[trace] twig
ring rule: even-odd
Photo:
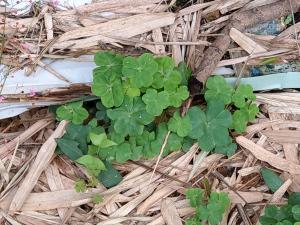
[[[242,197],[244,196],[242,196],[230,185],[226,182],[223,176],[223,175],[216,171],[212,171],[214,172],[210,173],[220,180],[231,190],[241,198],[244,202],[245,203],[247,204],[248,202]]]
[[[149,181],[149,185],[152,181],[152,179],[156,170],[158,165],[163,153],[168,141],[169,136],[171,132],[169,130],[165,137],[163,144],[160,150],[160,153],[158,157],[154,168]]]
[[[183,181],[167,174],[158,170],[157,168],[155,171],[155,173],[157,173],[169,179],[180,183],[188,187],[192,187],[193,186],[189,183]],[[151,167],[142,163],[135,161],[129,161],[132,163],[139,166],[143,167],[148,170],[153,171],[154,171],[154,168]]]

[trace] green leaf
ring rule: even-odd
[[[81,157],[83,155],[82,151],[78,148],[79,143],[75,141],[64,138],[60,138],[62,139],[56,139],[57,144],[61,152],[62,152],[69,158],[74,161]]]
[[[94,118],[93,119],[89,121],[88,126],[93,127],[93,128],[97,127],[98,123],[97,124],[97,120],[98,119]]]
[[[114,126],[110,126],[109,128],[109,132],[108,135],[109,139],[118,144],[120,144],[124,142],[125,141],[125,137],[121,134],[116,133],[113,127]]]
[[[224,155],[228,155],[226,156],[231,157],[235,152],[237,148],[237,145],[234,143],[232,143],[232,139],[230,137],[228,143],[229,144],[222,146],[216,146],[215,150],[213,151],[216,153],[222,154]]]
[[[154,75],[154,80],[152,86],[157,89],[164,87],[164,90],[170,91],[174,91],[180,84],[182,80],[181,75],[179,71],[175,69],[175,63],[173,58],[166,56],[162,57],[160,57],[156,59],[156,61],[158,65],[158,69],[156,73]]]
[[[76,181],[75,184],[74,189],[75,187],[76,192],[85,192],[87,188],[85,181],[81,179],[80,179]]]
[[[195,106],[193,107],[192,107],[188,110],[187,115],[189,116],[192,127],[191,131],[189,132],[188,136],[193,139],[197,139],[201,137],[204,133],[204,127],[203,125],[206,121],[206,116],[205,114],[199,107]]]
[[[224,102],[218,101],[208,102],[208,106],[205,117],[200,109],[193,109],[193,114],[197,115],[199,115],[199,120],[197,123],[197,127],[202,127],[203,131],[202,135],[197,137],[192,135],[191,133],[189,134],[191,138],[198,138],[198,141],[200,148],[206,151],[210,151],[214,150],[218,146],[224,146],[228,145],[229,135],[228,128],[231,127],[232,121],[231,113],[228,110],[224,109]],[[190,112],[188,115],[192,115]],[[201,134],[200,130],[198,134]],[[193,125],[193,120],[192,121],[192,127]]]
[[[207,91],[206,89],[205,96],[205,100],[208,102],[218,100],[220,100],[224,102],[224,104],[228,104],[231,103],[231,100],[233,92],[233,88],[225,81],[224,77],[220,76],[215,76],[208,78],[206,85]]]
[[[274,205],[268,205],[265,209],[265,216],[271,217],[275,218],[278,212],[278,208]]]
[[[183,140],[182,149],[184,152],[188,152],[191,148],[195,142],[196,141],[188,137],[185,137]]]
[[[223,215],[229,206],[230,205],[230,201],[227,193],[219,192],[221,193],[212,192],[209,198],[207,206],[207,212],[201,212],[206,214],[205,216],[204,214],[203,220],[207,220],[211,225],[215,225],[222,221]]]
[[[97,146],[101,148],[106,148],[110,147],[114,145],[118,145],[116,143],[108,139],[106,134],[105,133],[97,134],[91,132],[89,135],[90,138],[92,143]]]
[[[168,128],[169,130],[178,134],[178,136],[183,137],[187,136],[190,132],[192,129],[191,121],[190,120],[189,116],[187,116],[181,117],[178,111],[176,111],[173,116],[169,121],[168,124]]]
[[[271,170],[267,168],[262,168],[261,170],[261,174],[264,180],[264,181],[268,187],[272,192],[275,192],[282,186],[283,182],[281,178],[275,173]]]
[[[123,58],[121,55],[115,54],[111,52],[99,52],[95,54],[94,59],[95,62],[98,67],[93,71],[94,75],[99,76],[112,73],[121,74],[122,67],[123,63]]]
[[[204,190],[203,190],[199,188],[189,188],[188,190],[187,188],[186,194],[185,192],[186,196],[186,197],[189,201],[190,205],[195,208],[200,206],[203,205],[204,197]]]
[[[259,220],[259,222],[263,225],[273,225],[277,223],[277,220],[276,219],[264,216],[261,216]]]
[[[186,221],[186,225],[201,225],[197,217],[195,216],[194,216],[190,218]]]
[[[292,210],[293,216],[296,221],[300,221],[300,205],[294,205],[292,208]]]
[[[185,62],[180,62],[178,65],[177,70],[180,72],[182,79],[181,85],[183,85],[187,86],[188,84],[189,78],[190,78],[192,74],[192,70],[189,68]]]
[[[88,115],[89,115],[87,110],[86,109],[82,107],[83,103],[84,102],[80,101],[78,102],[74,102],[63,105],[57,108],[56,113],[57,116],[59,120],[68,120],[75,124],[82,124],[85,119],[87,119]]]
[[[78,147],[82,152],[84,154],[88,153],[87,152],[87,144],[88,134],[91,128],[89,125],[78,125],[71,123],[69,123],[66,128],[66,132],[62,138],[63,138],[75,141],[75,142],[79,143]]]
[[[241,133],[245,132],[247,127],[248,119],[247,121],[247,116],[244,112],[240,110],[236,110],[233,114],[233,124],[232,126],[236,132]]]
[[[132,87],[140,88],[143,87],[150,87],[153,81],[153,77],[154,73],[156,73],[158,66],[156,62],[153,57],[153,55],[148,53],[144,53],[144,54],[137,58],[135,58],[130,56],[126,57],[123,61],[123,65],[122,72],[125,76],[129,78],[132,85]]]
[[[147,89],[146,93],[143,95],[142,99],[143,101],[146,105],[146,111],[150,114],[154,116],[158,116],[161,115],[162,111],[168,107],[169,105],[169,95],[168,93],[164,91],[158,92],[154,89]]]
[[[93,156],[89,155],[84,155],[76,160],[76,162],[82,165],[84,165],[91,174],[91,175],[95,176],[99,176],[98,175],[101,171],[106,169],[104,163],[99,159]]]
[[[128,160],[131,159],[132,153],[131,147],[129,143],[123,143],[114,147],[116,152],[116,161],[120,163],[124,163]]]
[[[110,188],[119,184],[122,180],[123,179],[121,175],[118,170],[115,169],[109,161],[104,161],[104,164],[106,168],[106,170],[100,172],[100,173],[97,178],[106,188]]]
[[[186,86],[179,86],[177,89],[173,90],[168,90],[170,106],[176,107],[180,107],[183,101],[187,99],[189,96],[189,92]]]
[[[288,202],[289,205],[300,205],[300,192],[294,192],[296,193],[292,193],[289,195]]]
[[[259,109],[256,104],[249,104],[251,105],[247,105],[239,110],[236,110],[233,115],[233,127],[237,133],[242,133],[246,131],[247,123],[250,121],[254,120],[259,111]]]
[[[95,116],[97,120],[102,120],[106,122],[109,122],[109,118],[107,116],[106,112],[107,110],[105,106],[103,106],[103,105],[99,100],[96,105],[97,111]]]
[[[253,101],[256,100],[256,96],[253,93],[253,89],[251,85],[239,85],[237,89],[234,94],[233,93],[232,100],[233,102],[236,107],[241,108],[245,107],[246,105],[247,100]]]
[[[125,137],[127,135],[141,135],[144,129],[144,125],[151,123],[155,118],[146,111],[146,106],[143,102],[141,98],[139,97],[132,98],[126,97],[122,105],[118,108],[113,109],[109,109],[107,112],[108,117],[112,120],[114,125],[114,129],[116,133],[121,134]]]
[[[113,74],[107,74],[100,76],[94,76],[93,82],[91,90],[92,90],[92,93],[101,98],[102,103],[105,107],[110,108],[114,106],[117,107],[121,105],[123,101],[124,97],[124,92],[121,80],[116,73],[111,73]]]
[[[153,154],[155,156],[159,154],[166,137],[168,132],[167,124],[163,123],[160,123],[157,129],[156,134],[155,140],[151,142],[151,151]],[[164,149],[163,156],[164,156],[168,155],[171,151],[175,151],[180,150],[182,146],[183,138],[174,133],[170,133],[170,134]]]
[[[102,202],[103,200],[103,199],[100,194],[94,194],[92,197],[92,201],[94,204],[98,204]]]
[[[151,148],[151,142],[155,140],[155,133],[144,130],[143,134],[136,137],[136,142],[137,146],[143,146],[142,153],[143,157],[148,158],[152,158],[156,156],[156,151],[154,155],[153,152]]]

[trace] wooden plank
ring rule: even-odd
[[[10,211],[13,212],[20,210],[23,204],[30,193],[37,182],[41,174],[49,164],[56,148],[56,143],[55,139],[61,137],[63,134],[66,126],[68,122],[66,121],[61,121],[60,123],[54,132],[50,137],[42,146],[36,157],[35,161],[34,161],[22,183],[18,189],[10,205]]]

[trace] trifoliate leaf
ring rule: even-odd
[[[289,205],[300,205],[300,192],[295,192],[293,193],[292,193],[289,195],[288,202]]]
[[[103,107],[103,104],[99,101],[98,103],[97,101],[96,107],[97,111],[95,116],[97,120],[102,120],[106,122],[109,122],[109,118],[108,118],[106,113],[107,109],[104,105]]]
[[[210,195],[207,206],[206,210],[202,210],[200,218],[205,221],[208,221],[211,225],[215,225],[219,223],[222,219],[226,209],[228,208],[230,204],[230,200],[227,193],[219,192],[221,193],[213,192]]]
[[[233,88],[225,81],[224,77],[220,76],[216,76],[208,78],[206,85],[207,91],[206,89],[205,96],[205,100],[208,102],[218,100],[220,100],[224,102],[224,104],[229,104],[231,101],[232,96],[233,92]]]
[[[168,91],[169,96],[170,106],[176,107],[180,107],[183,101],[187,99],[189,96],[189,92],[186,86],[179,86],[178,88],[174,90]]]
[[[155,59],[158,64],[158,69],[156,73],[154,75],[154,80],[152,86],[157,89],[164,87],[164,89],[168,91],[175,90],[180,84],[182,80],[181,75],[179,71],[175,69],[175,63],[173,59],[173,58],[165,56],[166,57],[162,57]]]
[[[116,156],[116,161],[119,163],[124,163],[128,160],[131,159],[132,153],[131,147],[129,143],[123,143],[114,147],[115,148]]]
[[[130,56],[126,57],[123,61],[123,66],[122,71],[123,75],[129,78],[132,86],[133,87],[139,88],[144,87],[150,87],[153,82],[153,74],[156,73],[158,67],[157,63],[151,54],[147,53],[144,53],[144,54],[137,58],[132,57]]]
[[[127,96],[132,97],[140,96],[141,92],[139,88],[135,87],[131,87],[131,84],[129,79],[123,79],[122,85],[123,85],[124,92]]]
[[[74,187],[76,192],[85,192],[87,188],[85,181],[81,179],[80,179],[76,181]]]
[[[93,144],[94,145],[95,145],[101,148],[106,148],[110,147],[114,145],[118,145],[116,143],[108,139],[106,133],[96,134],[91,132],[89,135],[90,139]]]
[[[200,221],[199,220],[196,216],[194,216],[192,217],[187,219],[186,224],[187,225],[201,225]]]
[[[125,97],[123,104],[119,108],[111,109],[107,110],[107,114],[110,119],[113,120],[114,125],[114,129],[118,134],[122,134],[123,136],[130,135],[134,136],[142,134],[144,129],[144,125],[151,123],[155,118],[146,111],[146,106],[142,101],[141,97],[137,97],[133,98]]]
[[[254,120],[259,110],[256,104],[249,104],[251,105],[247,105],[239,110],[236,110],[233,115],[233,128],[234,128],[236,132],[241,133],[245,132],[248,122]]]
[[[192,207],[198,207],[202,205],[203,204],[204,196],[204,190],[203,190],[199,188],[190,188],[186,191],[185,195],[186,193],[186,198],[188,199],[191,206]]]
[[[84,165],[91,174],[91,175],[96,176],[98,176],[101,171],[106,169],[104,163],[99,159],[93,156],[89,155],[85,155],[76,160],[76,162],[82,165]]]
[[[283,182],[281,178],[275,173],[271,170],[267,168],[262,168],[261,170],[261,174],[266,184],[272,192],[275,192],[282,186]]]
[[[255,119],[257,114],[259,113],[259,109],[256,104],[249,104],[251,105],[246,105],[246,106],[240,109],[240,110],[244,115],[245,113],[245,116],[249,122],[254,120]]]
[[[95,54],[94,59],[95,62],[98,67],[95,68],[93,72],[94,74],[94,76],[100,76],[106,74],[117,73],[115,74],[121,75],[122,68],[123,62],[123,56],[109,52],[99,52]]]
[[[236,132],[241,133],[245,132],[245,131],[247,127],[248,120],[247,119],[247,113],[246,115],[243,111],[239,110],[236,110],[233,115],[233,122],[232,126],[234,130],[235,129]]]
[[[154,89],[147,89],[146,93],[143,95],[142,99],[143,101],[146,105],[146,111],[150,114],[154,116],[158,116],[161,115],[162,111],[168,107],[169,105],[169,95],[168,93],[164,91],[158,92]]]
[[[182,149],[184,152],[188,152],[196,141],[188,137],[185,137],[183,140]]]
[[[204,133],[204,127],[203,125],[206,121],[206,116],[204,112],[198,107],[194,106],[195,107],[192,107],[188,110],[187,115],[189,116],[192,127],[191,131],[189,132],[188,136],[193,139],[197,139],[201,137]]]
[[[294,205],[292,208],[292,210],[293,216],[296,221],[300,221],[300,205]]]
[[[227,144],[223,146],[216,146],[215,150],[213,151],[216,153],[222,154],[224,155],[228,155],[226,156],[231,157],[235,152],[237,148],[237,145],[234,143],[232,143],[232,140],[229,136],[228,144]]]
[[[186,85],[187,87],[189,79],[190,78],[192,74],[192,70],[189,68],[185,62],[180,62],[178,65],[177,69],[180,73],[182,78],[181,85]]]
[[[173,132],[178,134],[178,136],[182,137],[186,137],[190,132],[192,129],[191,121],[190,120],[189,116],[187,116],[181,117],[178,111],[176,111],[173,116],[169,121],[168,124],[168,129]]]
[[[117,107],[121,105],[123,101],[124,97],[124,91],[121,83],[121,79],[118,77],[116,73],[111,73],[113,74],[107,74],[100,76],[94,76],[93,84],[91,89],[93,94],[101,98],[102,103],[105,107],[110,108],[114,106]]]
[[[85,119],[87,119],[88,115],[89,115],[87,110],[86,109],[82,107],[83,103],[82,101],[77,101],[79,102],[74,102],[63,105],[58,108],[57,107],[56,114],[59,120],[68,120],[75,124],[82,124]]]
[[[103,199],[100,194],[94,194],[92,197],[92,201],[94,204],[98,204],[103,201]]]
[[[212,151],[215,147],[219,146],[223,146],[228,144],[229,134],[228,129],[232,124],[232,119],[231,114],[228,110],[224,109],[224,103],[220,101],[212,101],[214,102],[209,102],[205,117],[202,115],[204,114],[198,111],[201,109],[195,110],[195,114],[199,114],[199,120],[197,126],[203,128],[203,135],[197,137],[200,148],[206,151]],[[196,137],[194,136],[190,134],[190,137]],[[192,124],[193,126],[193,119]]]
[[[70,140],[65,138],[61,138],[56,140],[58,146],[61,152],[62,152],[69,158],[74,161],[81,157],[83,155],[82,151],[78,148],[79,143],[73,140]]]
[[[136,137],[136,142],[137,146],[142,146],[142,153],[143,157],[148,158],[152,158],[156,155],[154,154],[153,153],[151,147],[151,142],[155,140],[155,133],[144,130],[143,134]]]
[[[122,177],[118,170],[115,169],[109,161],[104,161],[104,162],[106,169],[106,170],[100,172],[100,173],[97,178],[106,188],[110,188],[114,186],[115,186],[121,182],[123,178]]]
[[[121,134],[116,133],[114,130],[115,129],[111,130],[110,130],[109,134],[107,135],[109,135],[109,139],[118,144],[120,144],[124,142],[125,141],[125,137]]]
[[[257,98],[256,97],[253,93],[253,89],[251,85],[245,85],[241,84],[243,85],[239,85],[232,97],[232,100],[235,106],[239,108],[242,108],[246,106],[247,99],[248,100],[253,101]]]
[[[71,123],[69,123],[66,128],[66,132],[62,138],[63,140],[64,138],[67,139],[72,140],[78,143],[79,143],[78,147],[82,152],[84,154],[88,153],[87,152],[87,145],[88,135],[91,129],[92,128],[88,125],[78,125]]]

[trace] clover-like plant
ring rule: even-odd
[[[207,221],[210,225],[215,225],[222,221],[223,215],[230,205],[230,200],[227,193],[221,192],[213,192],[208,196],[205,195],[205,191],[203,189],[195,188],[191,188],[186,191],[186,197],[189,201],[191,207],[195,208],[196,214],[192,217],[187,220],[186,225],[200,225]]]

